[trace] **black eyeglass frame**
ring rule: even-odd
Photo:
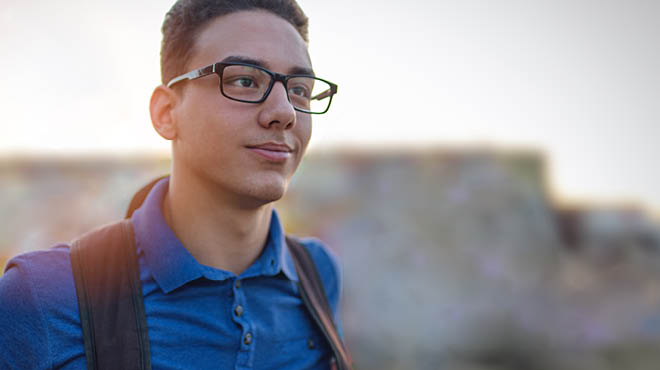
[[[305,113],[312,114],[323,114],[328,111],[332,101],[333,96],[337,93],[338,85],[324,79],[319,78],[313,75],[299,74],[286,75],[270,71],[262,67],[253,64],[237,62],[218,62],[213,64],[194,70],[176,77],[171,80],[166,84],[168,88],[179,82],[186,80],[194,80],[212,74],[217,74],[219,77],[219,87],[223,96],[231,100],[247,103],[259,104],[265,101],[271,92],[275,82],[280,81],[284,86],[287,93],[287,99],[291,103],[288,90],[287,83],[291,78],[300,77],[312,78],[328,84],[331,88],[309,98],[312,100],[320,100],[329,97],[328,105],[323,112],[315,112],[299,108],[292,104],[294,110]],[[258,69],[266,73],[271,76],[270,83],[261,99],[255,101],[234,98],[225,94],[222,84],[222,74],[225,67],[233,65],[237,65],[250,67]]]

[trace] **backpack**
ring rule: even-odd
[[[144,187],[134,195],[124,220],[93,230],[73,242],[70,251],[70,256],[80,314],[86,360],[88,370],[122,369],[129,370],[151,370],[151,363],[146,318],[138,268],[135,241],[130,216],[142,203],[159,178]],[[326,338],[334,355],[333,369],[348,370],[352,368],[351,359],[340,338],[334,322],[324,289],[312,258],[304,245],[292,237],[285,236],[299,278],[298,289],[307,310]]]

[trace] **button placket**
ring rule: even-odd
[[[233,307],[233,316],[235,321],[242,327],[246,327],[247,323],[241,319],[245,311],[244,298],[245,300],[244,292],[241,286],[241,281],[237,278],[233,285],[234,300]]]
[[[236,363],[239,368],[251,368],[254,359],[255,335],[253,326],[248,319],[245,300],[246,301],[244,281],[237,278],[236,280],[232,282],[232,288],[234,295],[234,301],[231,310],[232,320],[242,329],[241,332],[240,337],[237,338],[240,344],[240,350],[237,352]]]
[[[234,309],[234,313],[237,317],[241,317],[243,313],[243,306],[239,304],[240,305],[236,305],[236,307]]]

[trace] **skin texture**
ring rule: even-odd
[[[311,134],[311,115],[296,112],[288,101],[284,86],[277,82],[265,102],[258,104],[241,103],[227,99],[219,91],[217,75],[211,75],[192,81],[185,81],[168,88],[162,85],[157,87],[152,96],[150,107],[153,126],[162,137],[172,142],[173,161],[169,189],[162,205],[165,219],[184,245],[200,263],[240,274],[260,255],[266,241],[272,208],[272,202],[282,197],[307,147]],[[205,27],[197,37],[192,58],[187,65],[186,72],[232,57],[239,57],[261,61],[264,67],[275,72],[289,74],[298,69],[312,69],[305,43],[292,25],[276,15],[263,11],[243,11],[216,18]],[[293,150],[284,161],[270,159],[252,147],[266,143],[284,144]]]

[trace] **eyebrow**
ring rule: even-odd
[[[268,69],[269,66],[268,63],[262,60],[247,57],[239,56],[229,56],[225,58],[220,62],[231,63],[237,62],[240,63],[244,63],[253,65]],[[289,69],[288,74],[297,75],[306,75],[315,76],[314,71],[310,68],[296,66]]]

